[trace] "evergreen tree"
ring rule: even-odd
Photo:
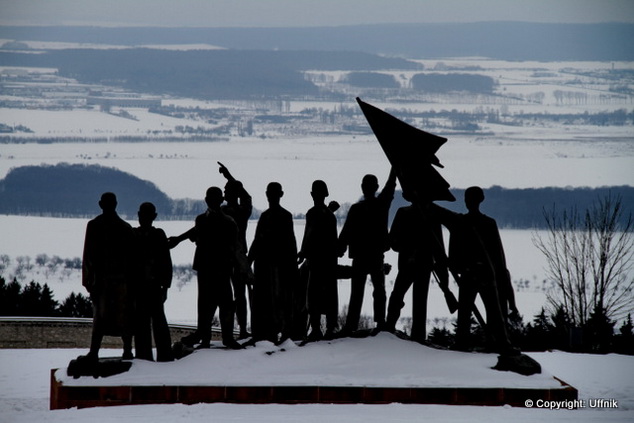
[[[597,305],[591,313],[589,318],[584,328],[584,335],[586,339],[584,343],[589,352],[602,353],[607,353],[611,351],[614,327],[614,322],[610,320],[605,311],[601,306]]]
[[[533,322],[528,324],[525,331],[525,339],[522,345],[522,350],[533,351],[545,351],[554,348],[555,345],[553,337],[554,330],[554,326],[550,321],[545,309],[542,307],[541,312],[534,316]]]
[[[41,316],[49,317],[58,315],[58,311],[59,303],[54,299],[52,290],[50,288],[47,284],[44,284],[41,294],[40,299],[38,313]]]
[[[5,279],[0,276],[0,315],[7,316],[14,316],[18,315],[19,311],[18,307],[20,296],[21,287],[15,278],[11,283],[7,284]]]
[[[633,333],[634,326],[632,321],[631,314],[628,314],[626,321],[622,325],[619,330],[619,334],[615,336],[614,341],[614,351],[620,353],[625,354],[634,355],[634,331]]]
[[[18,305],[18,315],[23,316],[32,316],[36,315],[41,295],[42,288],[40,284],[32,281],[21,289]]]
[[[52,292],[46,283],[43,288],[39,283],[32,281],[22,289],[18,304],[18,315],[23,316],[37,316],[48,317],[56,315],[58,304],[53,298]]]
[[[470,319],[470,330],[468,340],[465,342],[475,350],[485,350],[493,348],[493,341],[488,336],[486,331],[476,320],[472,315]],[[457,320],[453,324],[453,333],[455,334],[457,327]]]
[[[446,328],[442,328],[434,327],[429,334],[428,339],[430,343],[436,345],[449,348],[453,345],[455,337],[453,333]]]
[[[628,337],[632,337],[634,336],[633,329],[634,328],[631,316],[631,314],[628,314],[627,319],[624,323],[619,330],[621,336]]]
[[[573,349],[573,344],[572,340],[570,319],[562,305],[556,308],[555,313],[550,316],[553,323],[553,327],[552,331],[553,337],[553,348],[560,349],[566,351]],[[580,341],[573,343],[575,344],[580,344]]]
[[[92,317],[92,304],[90,299],[84,296],[80,293],[76,294],[73,292],[67,297],[59,307],[58,311],[61,316],[68,317]]]

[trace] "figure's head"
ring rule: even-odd
[[[207,206],[212,209],[219,208],[222,203],[224,199],[222,190],[218,187],[214,187],[207,188],[205,199]]]
[[[243,189],[243,185],[240,181],[234,180],[230,180],[225,184],[224,191],[224,197],[227,202],[232,202],[237,201],[241,192]]]
[[[142,226],[151,225],[156,218],[157,217],[156,208],[151,202],[145,202],[140,205],[137,215],[138,215],[139,224]]]
[[[484,191],[479,186],[473,186],[466,189],[464,195],[465,205],[469,211],[478,211],[480,204],[485,200]]]
[[[99,204],[100,208],[105,212],[110,212],[115,211],[117,204],[117,199],[115,194],[111,192],[107,192],[102,194]]]
[[[371,174],[368,174],[363,177],[361,185],[362,192],[365,197],[373,197],[377,191],[379,186],[378,184],[378,180],[376,176]]]
[[[326,183],[322,180],[315,180],[312,184],[311,191],[311,195],[314,200],[319,200],[323,201],[329,194],[328,189]]]
[[[266,196],[270,204],[271,203],[279,203],[280,198],[282,197],[284,193],[282,189],[282,185],[277,182],[272,182],[267,185]]]

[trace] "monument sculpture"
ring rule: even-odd
[[[449,184],[433,167],[443,167],[435,153],[448,140],[420,130],[357,98],[357,101],[397,175],[403,191],[408,193],[413,204],[424,214],[433,218],[435,213],[429,213],[426,206],[435,200],[455,201],[455,197],[449,192]],[[541,366],[531,358],[522,354],[509,343],[500,309],[500,303],[495,283],[494,274],[463,279],[455,266],[450,265],[449,268],[460,289],[459,311],[464,321],[473,313],[485,329],[488,335],[494,339],[496,347],[501,355],[496,369],[509,370],[524,374],[541,373]],[[447,213],[439,206],[433,207],[443,224],[447,223],[453,226],[458,236],[468,236],[468,242],[473,246],[480,242],[474,234],[473,224],[463,225],[458,229],[457,225],[452,225]],[[470,298],[475,297],[472,291],[482,291],[487,305],[487,322],[485,323]],[[478,207],[484,197],[480,197],[472,191],[466,205],[475,214],[479,211]],[[483,289],[471,287],[474,280],[488,280],[488,286]],[[454,245],[461,245],[467,255],[472,254],[462,240],[454,240]],[[488,255],[487,249],[481,246],[474,255]],[[440,285],[449,300],[451,297],[447,287]],[[493,268],[492,264],[487,264],[487,269]],[[451,310],[453,301],[448,301]],[[459,343],[458,348],[463,348]],[[442,242],[436,238],[436,242]]]
[[[253,284],[252,263],[255,268],[254,294],[252,298],[252,344],[264,340],[279,344],[290,338],[307,342],[352,335],[357,329],[366,279],[370,274],[374,289],[374,335],[382,330],[395,331],[406,291],[413,285],[413,322],[410,340],[426,342],[426,309],[430,278],[433,274],[445,296],[450,312],[458,311],[455,349],[468,351],[472,313],[490,338],[493,349],[501,355],[496,369],[528,374],[540,372],[540,365],[512,346],[507,333],[507,314],[518,314],[502,244],[495,220],[479,211],[485,192],[477,186],[465,191],[466,214],[455,213],[433,203],[437,201],[455,201],[448,184],[434,167],[443,167],[434,153],[448,140],[415,128],[375,107],[356,99],[391,164],[390,174],[380,194],[377,177],[368,173],[362,180],[363,199],[351,206],[341,232],[337,237],[336,203],[326,204],[329,189],[323,180],[314,181],[310,190],[314,205],[307,213],[305,230],[300,249],[297,254],[291,213],[281,207],[282,185],[276,182],[268,184],[266,192],[269,207],[260,217],[248,257],[246,243],[246,227],[252,208],[250,195],[221,162],[219,172],[228,180],[224,191],[228,203],[223,207],[223,190],[211,186],[204,195],[208,210],[197,216],[194,227],[181,235],[167,239],[163,231],[152,226],[157,214],[152,203],[143,203],[139,210],[139,228],[134,229],[116,214],[116,195],[104,192],[99,203],[103,213],[88,223],[84,248],[83,283],[93,299],[95,314],[90,352],[69,364],[69,374],[81,375],[89,371],[84,368],[99,362],[98,353],[103,335],[121,336],[124,344],[123,359],[132,359],[132,336],[136,334],[137,358],[152,360],[150,326],[154,326],[158,361],[171,361],[172,354],[163,305],[171,280],[170,250],[187,238],[196,243],[193,266],[198,278],[197,330],[180,341],[188,347],[210,348],[211,324],[215,311],[219,308],[223,345],[233,349],[245,348],[234,339],[234,311],[247,287]],[[336,334],[338,314],[337,278],[351,278],[351,293],[347,320],[341,334]],[[383,260],[384,254],[390,247],[399,254],[398,273],[386,313],[385,273],[389,270]],[[387,218],[397,178],[410,205],[399,209],[388,232]],[[238,315],[241,337],[248,336],[245,305]],[[441,224],[450,230],[449,255],[445,253]],[[482,298],[486,311],[486,323],[474,304],[477,294]],[[339,266],[337,261],[348,249],[352,266]],[[449,272],[459,286],[459,301],[449,287]],[[326,315],[326,334],[321,331],[321,316]],[[100,372],[120,371],[120,367]]]
[[[307,303],[311,331],[306,340],[311,341],[317,341],[323,338],[330,339],[334,338],[337,326],[338,308],[337,273],[337,223],[335,215],[325,203],[325,199],[330,195],[326,183],[321,180],[317,180],[312,183],[311,194],[314,206],[307,211],[305,230],[298,258],[299,265],[306,259],[308,272]],[[322,333],[321,326],[321,315],[326,315],[326,334]]]
[[[364,176],[361,186],[363,195],[363,199],[351,206],[339,237],[339,255],[343,256],[347,248],[352,262],[351,292],[346,322],[343,330],[344,334],[351,334],[357,330],[361,311],[367,276],[370,275],[373,286],[373,303],[374,318],[377,332],[385,327],[385,315],[386,299],[384,266],[384,253],[389,250],[388,229],[388,212],[394,196],[396,181],[396,173],[392,169],[385,185],[377,197],[376,193],[379,187],[377,177],[370,174]]]
[[[301,296],[296,296],[295,287],[298,277],[298,273],[296,261],[297,249],[294,231],[292,214],[281,206],[280,201],[284,194],[281,184],[273,181],[267,185],[266,196],[270,207],[262,213],[258,221],[254,238],[248,256],[249,263],[253,263],[255,277],[253,303],[252,310],[253,316],[252,320],[253,342],[266,340],[276,343],[280,343],[294,335],[295,302],[301,302]]]
[[[153,361],[152,340],[153,333],[157,354],[157,361],[173,361],[171,337],[164,310],[164,305],[172,279],[172,262],[165,232],[161,229],[154,227],[153,223],[157,216],[156,208],[153,203],[145,202],[140,205],[138,213],[139,227],[134,228],[137,255],[135,276],[136,282],[136,316],[137,326],[135,332],[135,357]]]
[[[135,236],[131,226],[117,215],[117,199],[115,193],[107,192],[101,195],[99,203],[102,213],[87,223],[83,253],[82,276],[82,285],[88,290],[93,306],[93,324],[90,349],[87,355],[78,357],[69,364],[68,374],[77,377],[83,375],[100,375],[116,373],[127,370],[131,363],[122,364],[119,360],[111,364],[99,366],[99,351],[104,336],[121,336],[123,343],[123,360],[133,359],[132,344],[135,327],[134,247]]]
[[[421,213],[417,206],[413,205],[398,208],[389,233],[390,245],[393,250],[399,253],[398,260],[398,273],[389,299],[386,324],[386,331],[394,332],[401,310],[404,305],[403,299],[406,293],[412,285],[412,316],[411,339],[421,343],[426,341],[427,308],[429,285],[432,271],[436,271],[439,283],[444,291],[448,291],[448,275],[443,247],[443,237],[440,223],[428,214]],[[404,191],[403,196],[405,200],[409,200],[409,194]]]
[[[197,243],[192,267],[197,272],[198,290],[197,310],[198,318],[197,329],[195,333],[181,339],[182,343],[188,346],[193,346],[198,344],[198,348],[209,348],[211,339],[211,325],[216,309],[219,309],[223,343],[227,347],[234,349],[243,348],[240,344],[236,342],[233,335],[234,319],[234,306],[231,276],[238,262],[239,247],[238,242],[238,229],[234,220],[222,212],[223,193],[220,188],[214,186],[207,189],[205,197],[205,201],[208,207],[207,211],[196,217],[194,228],[177,237],[168,239],[172,248],[185,239],[189,239]]]
[[[233,290],[235,305],[235,310],[237,321],[239,328],[239,339],[245,339],[249,337],[247,317],[248,313],[247,292],[250,302],[251,298],[250,284],[252,281],[252,276],[244,264],[244,259],[247,254],[246,232],[249,219],[252,213],[252,198],[246,190],[241,182],[235,179],[226,166],[219,162],[219,171],[227,180],[224,189],[225,205],[221,206],[221,210],[227,215],[233,218],[238,228],[238,254],[242,261],[239,266],[235,266],[231,279]]]

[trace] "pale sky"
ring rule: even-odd
[[[224,27],[331,26],[385,23],[470,22],[489,21],[520,21],[553,23],[634,22],[634,0],[0,0],[0,25],[84,25]]]

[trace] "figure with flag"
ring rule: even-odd
[[[433,201],[456,201],[454,196],[449,190],[449,185],[433,166],[443,167],[435,153],[448,139],[424,131],[414,127],[402,121],[380,109],[357,98],[357,101],[397,176],[402,189],[422,218],[426,215],[425,207]],[[449,308],[452,313],[457,309],[457,300],[449,288],[448,283],[444,283],[445,278],[437,272],[433,272],[443,292]],[[444,243],[432,232],[429,239],[436,245],[435,251],[444,256]],[[441,256],[435,261],[440,262],[447,260]]]
[[[391,248],[398,253],[398,273],[395,280],[393,289],[389,298],[386,322],[386,331],[395,332],[407,291],[412,287],[412,323],[410,337],[413,341],[424,343],[426,338],[427,305],[430,279],[433,270],[435,269],[439,284],[448,292],[448,274],[443,246],[443,237],[440,223],[429,215],[421,213],[416,205],[412,204],[398,209],[390,229],[389,236]],[[411,202],[409,192],[403,192],[403,199]]]
[[[424,217],[437,219],[450,230],[449,268],[460,289],[460,300],[458,304],[458,348],[465,349],[464,341],[469,328],[472,312],[493,343],[494,347],[503,357],[515,357],[521,354],[510,343],[501,310],[496,278],[500,281],[509,274],[505,263],[500,264],[504,256],[498,252],[501,248],[498,231],[494,220],[480,213],[479,207],[484,198],[483,190],[474,186],[466,192],[465,200],[469,213],[458,214],[432,203],[438,200],[455,201],[455,197],[449,192],[449,185],[432,165],[443,168],[435,154],[447,139],[420,130],[357,98],[360,107],[397,175],[402,188]],[[444,291],[448,306],[452,312],[456,309],[456,300],[446,284],[441,282],[440,287]],[[483,319],[474,303],[475,297],[479,294],[483,301],[487,312],[487,323]],[[444,252],[443,240],[430,231],[432,240],[443,248],[438,250]],[[530,363],[530,372],[540,372],[539,365]],[[512,312],[516,312],[514,299],[510,299]]]
[[[396,173],[392,170],[381,192],[376,196],[379,185],[375,175],[369,174],[363,177],[361,187],[364,198],[351,206],[338,239],[340,256],[345,255],[346,248],[352,261],[351,290],[347,316],[342,335],[350,335],[357,331],[363,302],[366,280],[369,274],[373,285],[373,302],[374,320],[376,324],[375,331],[383,330],[385,325],[386,296],[384,266],[384,253],[389,250],[388,229],[387,230],[389,209],[394,196],[396,181]]]

